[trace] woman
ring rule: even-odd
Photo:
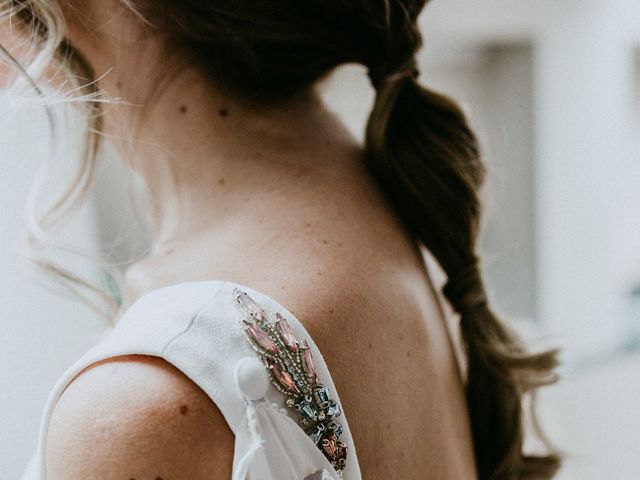
[[[56,386],[45,410],[39,448],[24,478],[58,480],[266,478],[271,479],[474,479],[551,478],[559,463],[557,457],[524,455],[521,395],[553,379],[554,352],[531,355],[491,310],[483,287],[475,248],[480,210],[477,192],[484,176],[475,139],[455,103],[420,86],[414,57],[422,42],[415,20],[426,1],[305,2],[249,0],[217,1],[11,0],[12,24],[37,35],[40,52],[52,51],[50,66],[67,68],[81,78],[94,129],[107,136],[128,164],[144,179],[154,240],[150,255],[129,268],[123,288],[124,302],[114,331],[67,372]],[[377,94],[362,146],[355,141],[316,96],[317,81],[345,62],[365,65]],[[461,376],[438,293],[434,290],[421,247],[428,249],[449,278],[443,292],[457,314],[466,356]],[[100,91],[117,100],[99,114]],[[22,51],[6,46],[18,66]]]

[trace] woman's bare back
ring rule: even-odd
[[[222,279],[248,285],[272,297],[291,311],[305,326],[323,353],[341,397],[352,431],[363,476],[367,480],[395,478],[412,479],[430,479],[475,479],[472,445],[462,382],[446,320],[442,314],[420,251],[406,236],[400,224],[364,171],[356,166],[350,176],[329,174],[293,188],[291,194],[266,194],[247,199],[246,209],[230,217],[226,225],[218,225],[216,231],[163,247],[129,270],[128,282],[133,299],[149,290],[185,280]],[[223,447],[230,453],[234,450],[230,444]]]

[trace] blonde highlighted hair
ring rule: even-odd
[[[101,104],[116,101],[100,90],[92,67],[66,39],[64,15],[55,0],[0,0],[0,20],[9,25],[12,36],[12,50],[20,50],[20,62],[7,47],[0,45],[0,53],[15,73],[7,93],[11,106],[41,105],[46,112],[50,130],[50,154],[42,160],[28,195],[25,210],[26,234],[20,251],[45,277],[53,281],[48,284],[71,294],[93,309],[109,324],[114,319],[120,306],[119,284],[121,275],[118,266],[95,252],[89,252],[77,245],[61,241],[56,233],[86,201],[95,182],[102,125]],[[76,169],[63,190],[56,198],[48,199],[43,212],[41,207],[42,193],[48,189],[47,181],[58,160],[52,147],[61,141],[65,133],[62,122],[56,122],[56,105],[80,105],[86,132]],[[81,257],[102,268],[103,281],[101,285],[83,275],[63,266],[52,258],[57,250]]]

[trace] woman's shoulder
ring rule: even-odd
[[[207,395],[185,375],[163,359],[136,355],[113,358],[94,364],[68,386],[56,405],[49,424],[46,458],[48,480],[77,480],[89,478],[100,480],[144,478],[163,479],[194,479],[229,478],[233,444],[232,435],[220,411]]]
[[[316,348],[307,331],[298,324],[295,316],[271,295],[231,281],[210,281],[178,283],[148,292],[125,312],[114,332],[97,347],[98,353],[89,354],[53,404],[44,451],[48,480],[87,478],[87,472],[101,472],[90,477],[98,479],[151,477],[155,478],[218,478],[229,478],[234,456],[233,431],[241,426],[243,399],[236,390],[237,363],[254,352],[245,344],[239,323],[240,315],[234,300],[238,288],[247,290],[272,314],[277,311],[288,317],[300,340],[308,340],[312,348]],[[317,374],[333,385],[319,352],[315,349]],[[156,330],[166,332],[156,340],[146,334]],[[318,297],[305,292],[309,302]]]

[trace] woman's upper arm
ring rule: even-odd
[[[49,426],[46,456],[48,480],[177,480],[210,480],[230,478],[233,453],[233,435],[219,410],[203,391],[179,371],[162,359],[142,356],[128,356],[111,359],[92,366],[75,379],[62,395],[53,413]]]

